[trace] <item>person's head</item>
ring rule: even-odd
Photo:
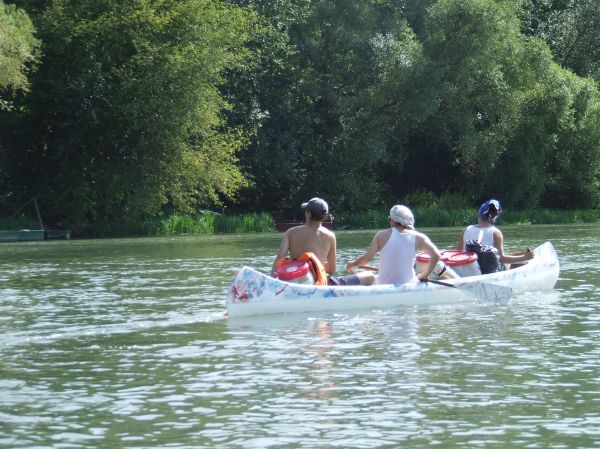
[[[481,205],[479,211],[479,217],[485,221],[494,224],[502,211],[502,209],[499,201],[494,199],[490,199]]]
[[[312,220],[317,221],[323,221],[325,215],[329,212],[328,208],[328,204],[322,198],[315,197],[306,202],[302,204],[302,208],[309,212]]]
[[[389,218],[395,223],[397,223],[404,227],[408,229],[413,229],[415,220],[412,211],[407,207],[403,205],[396,205],[391,208]]]

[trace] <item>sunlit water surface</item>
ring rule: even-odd
[[[224,317],[226,291],[237,270],[245,264],[266,271],[272,263],[281,234],[17,243],[0,244],[0,448],[502,448],[600,448],[600,283],[598,273],[600,250],[600,226],[524,226],[503,228],[507,250],[518,250],[552,240],[560,256],[561,274],[555,291],[516,295],[506,307],[469,303],[458,306],[429,306],[306,315],[269,316],[231,320]],[[338,264],[342,267],[367,247],[374,231],[338,231]],[[424,229],[441,248],[454,246],[459,229]]]

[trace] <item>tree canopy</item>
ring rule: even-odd
[[[600,20],[592,0],[554,2],[549,0],[279,0],[50,0],[41,3],[22,0],[0,11],[0,20],[21,10],[21,25],[8,32],[13,38],[27,35],[29,44],[12,63],[15,76],[9,89],[20,89],[12,111],[0,111],[0,156],[4,202],[15,204],[32,195],[43,195],[44,212],[58,222],[96,225],[200,208],[221,207],[286,214],[304,200],[317,194],[326,197],[334,208],[349,210],[388,206],[420,191],[457,196],[474,203],[493,194],[511,207],[598,207],[600,203],[600,98],[597,85]],[[43,55],[35,72],[27,71],[36,53],[34,34],[41,42]]]
[[[177,210],[192,210],[200,203],[218,203],[222,197],[232,199],[239,187],[247,185],[236,156],[244,141],[240,130],[226,124],[221,113],[232,106],[219,90],[225,70],[251,63],[245,44],[253,30],[254,14],[243,9],[208,0],[163,0],[158,2],[107,0],[81,1],[55,0],[34,18],[43,43],[44,61],[32,79],[32,91],[26,101],[29,112],[19,122],[25,134],[11,144],[21,148],[14,175],[26,180],[33,191],[44,196],[41,202],[57,214],[56,219],[78,222],[100,222],[159,213],[166,204]]]
[[[17,8],[13,5],[6,5],[0,0],[0,109],[8,109],[11,105],[11,97],[17,91],[27,91],[29,87],[28,75],[38,58],[39,41],[34,36],[34,27],[29,17],[25,11]]]

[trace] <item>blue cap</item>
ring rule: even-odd
[[[483,203],[480,207],[478,216],[491,223],[495,223],[496,220],[502,211],[502,209],[499,200],[492,199]]]

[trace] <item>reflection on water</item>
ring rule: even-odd
[[[600,227],[594,226],[529,226],[502,228],[509,252],[552,240],[561,260],[561,275],[555,291],[517,295],[506,307],[474,303],[455,306],[408,307],[347,313],[297,314],[228,320],[224,317],[225,293],[237,269],[246,264],[268,272],[279,242],[280,234],[2,244],[0,266],[0,448],[166,448],[267,448],[517,447],[600,448],[600,284],[597,278]],[[372,231],[338,231],[339,266],[362,252],[371,241]],[[441,249],[454,246],[459,229],[426,230]]]

